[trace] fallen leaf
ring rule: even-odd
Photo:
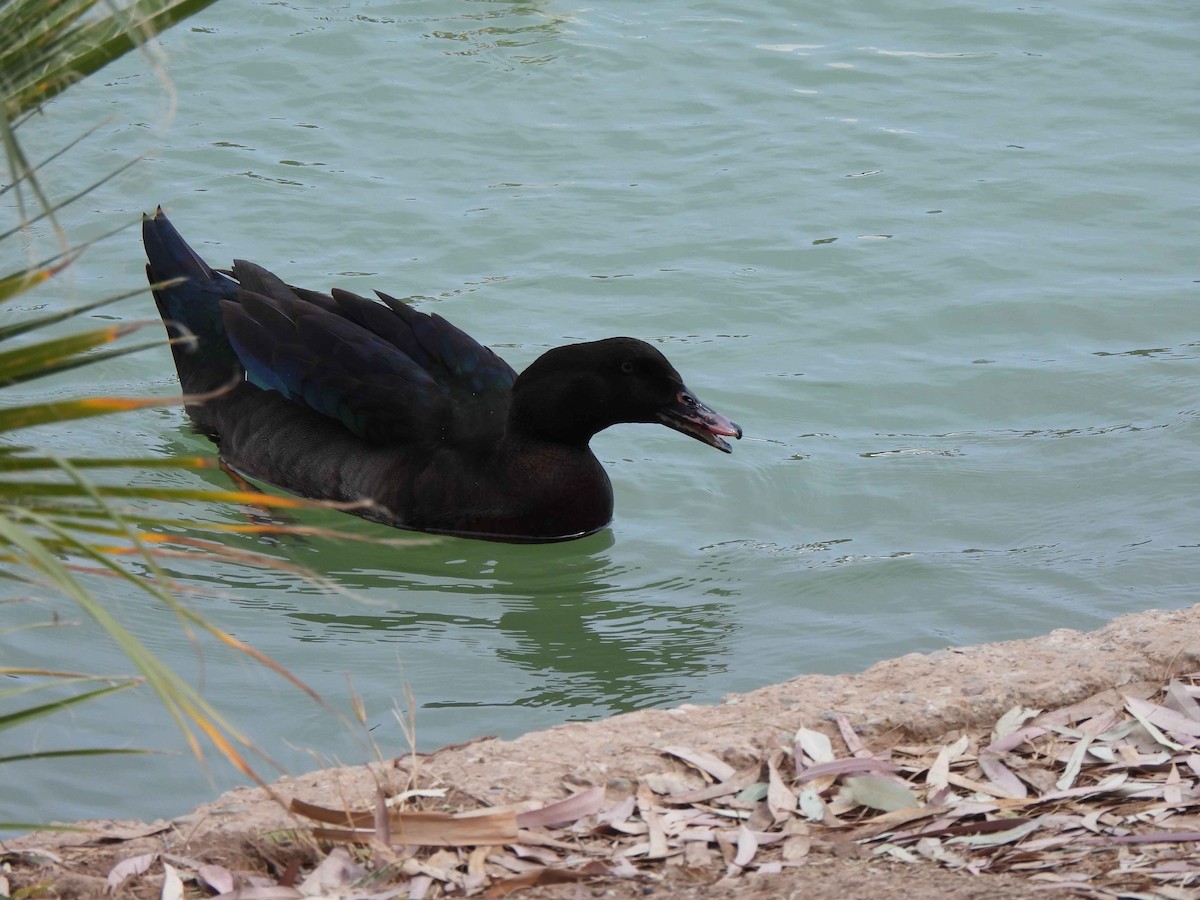
[[[727,864],[732,863],[736,855],[736,844],[734,839],[730,832],[726,831],[719,831],[714,834],[718,846],[724,859]]]
[[[1078,730],[1079,739],[1072,749],[1063,774],[1055,784],[1059,791],[1070,789],[1080,771],[1088,748],[1097,735],[1116,724],[1118,720],[1117,714],[1111,710],[1107,710],[1086,721]]]
[[[888,761],[866,757],[862,758],[839,759],[806,767],[795,779],[799,784],[825,777],[851,774],[884,773],[898,772],[902,768],[898,765]]]
[[[427,874],[417,874],[410,880],[407,893],[407,900],[424,900],[434,882],[434,878]]]
[[[964,734],[952,744],[944,747],[940,750],[934,762],[929,768],[926,775],[926,784],[933,788],[939,788],[948,786],[948,777],[951,763],[962,755],[969,745],[969,738]]]
[[[447,794],[447,790],[443,788],[437,788],[433,789],[417,789],[407,790],[391,796],[387,797],[385,803],[390,807],[401,806],[410,799],[421,798],[444,798]]]
[[[843,740],[849,753],[854,757],[871,756],[871,751],[865,747],[853,728],[852,724],[845,715],[837,714],[836,723]]]
[[[497,883],[484,892],[484,896],[488,898],[503,897],[518,890],[536,886],[577,882],[596,877],[594,873],[588,873],[558,868],[548,868],[544,867]]]
[[[604,800],[604,787],[594,786],[539,809],[522,813],[516,816],[517,827],[522,828],[559,826],[573,823],[581,819],[599,812]]]
[[[769,786],[767,782],[756,782],[743,789],[737,796],[733,802],[740,805],[746,806],[750,806],[766,798],[769,790]]]
[[[1148,718],[1148,714],[1160,708],[1134,697],[1126,697],[1126,708],[1138,721],[1152,739],[1160,745],[1175,750],[1185,749],[1182,745],[1168,739]]]
[[[709,785],[711,781],[703,780],[694,772],[687,772],[671,771],[648,773],[640,776],[639,780],[650,788],[654,793],[662,795],[672,795],[684,793]]]
[[[1190,888],[1180,888],[1169,885],[1158,885],[1155,889],[1153,896],[1153,900],[1183,900],[1195,900],[1195,890]]]
[[[1004,830],[951,837],[946,840],[951,843],[963,844],[976,847],[997,846],[1015,842],[1040,828],[1040,823],[1035,819],[1031,819]]]
[[[489,854],[486,859],[492,863],[519,874],[537,870],[544,868],[543,864],[532,862],[528,862],[508,853],[502,853],[500,854]]]
[[[743,826],[738,829],[736,843],[736,853],[731,865],[743,869],[750,864],[758,850],[759,844],[754,833]]]
[[[1027,797],[1028,793],[1023,782],[994,754],[983,752],[978,755],[977,761],[981,769],[990,782],[1010,797],[1017,799]]]
[[[1093,786],[1085,786],[1049,792],[1040,796],[1031,801],[1039,803],[1065,799],[1077,799],[1111,793],[1121,788],[1128,779],[1128,772],[1117,772]]]
[[[518,831],[517,842],[523,844],[550,847],[569,852],[578,850],[577,842],[570,843],[556,839],[545,832],[522,829]]]
[[[1165,832],[1133,834],[1117,836],[1115,835],[1079,838],[1080,842],[1087,843],[1118,843],[1125,844],[1195,842],[1200,842],[1200,831],[1193,832]]]
[[[676,747],[666,747],[660,752],[677,757],[719,781],[727,781],[736,774],[736,770],[731,766],[710,753],[703,751],[697,751],[686,748]]]
[[[655,811],[648,809],[642,809],[642,816],[648,828],[648,842],[647,859],[661,859],[666,857],[668,852],[668,845],[660,817]]]
[[[294,888],[276,885],[274,886],[251,886],[239,888],[229,894],[221,895],[221,900],[302,900],[305,896]]]
[[[234,890],[234,879],[232,873],[223,866],[212,864],[206,864],[199,867],[196,871],[198,877],[218,894],[225,894]]]
[[[390,812],[389,817],[392,846],[474,846],[482,844],[501,845],[518,839],[517,815],[511,810],[500,810],[480,815],[465,814],[455,815],[438,812]],[[328,809],[294,799],[290,803],[290,811],[317,821],[341,826],[345,829],[314,829],[314,835],[323,839],[357,842],[369,841],[374,834],[374,812],[350,812]]]
[[[549,848],[519,844],[508,845],[512,852],[522,859],[531,859],[544,866],[552,866],[561,862],[560,856]]]
[[[7,862],[14,859],[21,860],[26,864],[38,866],[53,865],[62,865],[64,861],[63,857],[45,848],[36,847],[24,849],[7,849],[0,853],[0,862]]]
[[[636,808],[636,800],[634,795],[630,794],[612,807],[597,814],[597,824],[615,827],[622,825],[633,815]]]
[[[356,862],[344,848],[336,847],[328,854],[298,887],[301,893],[309,896],[334,893],[341,889],[351,885],[366,874],[366,870]]]
[[[486,868],[485,864],[490,850],[487,846],[475,847],[469,854],[467,864],[467,869],[468,877],[475,877],[480,876],[486,879]]]
[[[994,727],[992,733],[992,743],[1003,740],[1016,732],[1029,720],[1041,714],[1042,710],[1022,707],[1018,705],[1013,707],[1001,716]]]
[[[712,785],[682,794],[667,795],[660,799],[664,802],[676,805],[700,803],[737,793],[758,781],[761,768],[761,764],[755,764],[740,771],[727,781]]]
[[[987,783],[979,782],[951,771],[948,777],[949,782],[954,785],[987,796],[1003,799],[1012,799],[1006,790]]]
[[[1173,678],[1169,682],[1165,692],[1163,705],[1195,721],[1200,722],[1200,704],[1192,696],[1183,683]]]
[[[768,787],[766,799],[768,808],[774,820],[778,822],[791,817],[797,810],[797,796],[785,783],[778,766],[783,761],[783,752],[779,751],[771,755],[768,761]]]
[[[107,876],[106,881],[109,892],[115,892],[127,878],[136,876],[145,873],[160,855],[154,852],[125,859],[113,866]]]
[[[919,806],[920,802],[916,795],[907,787],[890,779],[869,775],[846,778],[846,785],[853,800],[858,804],[885,812]]]
[[[1177,735],[1185,735],[1189,737],[1195,737],[1200,736],[1200,721],[1169,708],[1130,697],[1127,702],[1127,707],[1135,705],[1142,714],[1138,717],[1149,721],[1159,728],[1169,731]]]
[[[176,869],[169,863],[163,862],[164,878],[160,896],[162,900],[184,900],[185,893],[183,883]]]
[[[876,855],[884,856],[885,855],[906,863],[915,863],[919,862],[919,858],[907,849],[894,844],[885,843],[878,846],[874,851]]]
[[[829,738],[821,732],[802,727],[795,734],[795,743],[814,763],[831,762],[835,759]],[[797,765],[799,769],[799,754],[796,754]]]
[[[1048,733],[1049,729],[1043,726],[1035,726],[1031,725],[1017,730],[1003,737],[993,740],[986,749],[987,752],[998,754],[1013,750],[1025,743],[1030,742]]]
[[[826,806],[819,794],[813,787],[808,786],[801,791],[798,798],[798,806],[803,816],[811,822],[820,822],[824,820]]]
[[[944,821],[948,809],[944,807],[925,806],[920,808],[908,808],[880,814],[855,827],[849,834],[850,840],[863,841],[893,832],[898,828],[926,819],[935,819],[939,817]]]

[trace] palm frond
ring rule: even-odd
[[[0,691],[0,730],[12,730],[75,705],[102,701],[108,695],[144,683],[155,691],[197,758],[203,761],[205,744],[217,748],[237,770],[263,784],[248,755],[270,760],[214,706],[122,624],[88,586],[100,575],[175,612],[184,635],[192,641],[203,635],[256,660],[320,703],[320,697],[286,669],[206,620],[179,600],[159,560],[202,549],[227,562],[303,571],[265,554],[236,550],[188,534],[209,526],[164,514],[130,519],[128,505],[170,509],[182,503],[234,504],[290,510],[307,504],[295,499],[241,491],[130,485],[129,468],[199,470],[214,466],[214,458],[189,456],[172,459],[83,458],[29,446],[37,441],[16,439],[27,429],[82,418],[205,399],[201,397],[89,397],[32,403],[26,391],[17,402],[0,403],[0,575],[64,595],[113,640],[141,675],[114,679],[54,669],[0,670],[23,681],[14,688]],[[34,162],[25,153],[17,134],[41,120],[32,114],[72,85],[134,49],[145,48],[156,34],[211,4],[205,0],[0,0],[0,139],[9,171],[0,192],[17,220],[0,225],[0,244],[6,248],[28,235],[33,224],[46,219],[58,237],[59,252],[40,262],[5,263],[0,278],[0,302],[47,287],[88,245],[71,245],[56,215],[138,161],[133,159],[67,193],[50,190],[52,171],[92,133],[90,129]],[[127,322],[41,337],[57,325],[147,289],[143,288],[62,309],[0,324],[0,390],[32,386],[41,378],[91,366],[151,346],[122,340],[147,323]],[[118,748],[18,749],[9,741],[0,763],[137,752]],[[51,685],[67,695],[39,703],[31,694]],[[282,525],[262,525],[244,532],[254,535],[285,531]],[[90,480],[125,470],[103,486]],[[7,638],[26,625],[0,629],[0,638]],[[150,68],[160,69],[154,54],[145,54]],[[239,533],[239,526],[209,530]],[[138,572],[126,561],[136,554]]]

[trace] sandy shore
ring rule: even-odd
[[[567,724],[507,741],[488,738],[379,766],[350,767],[283,779],[273,787],[284,799],[298,798],[327,807],[371,809],[380,780],[398,786],[415,781],[450,786],[463,805],[496,806],[531,801],[553,802],[580,788],[602,786],[611,802],[637,791],[639,780],[672,767],[662,748],[681,747],[710,754],[736,769],[791,745],[799,727],[836,734],[839,715],[872,750],[991,728],[1013,706],[1058,709],[1114,689],[1200,672],[1200,606],[1175,611],[1149,611],[1120,618],[1091,633],[1061,629],[1038,638],[913,654],[879,663],[860,673],[835,676],[809,675],[725,699],[720,705],[639,711],[603,721]],[[235,868],[263,855],[263,835],[301,824],[259,789],[237,789],[171,823],[89,822],[87,835],[29,835],[7,843],[11,887],[40,883],[59,896],[96,896],[115,860],[162,850]],[[816,842],[801,864],[778,872],[729,878],[724,862],[707,876],[693,868],[663,865],[650,879],[616,879],[529,889],[524,896],[744,896],[816,898],[905,894],[918,897],[1027,897],[1037,886],[1020,873],[978,874],[922,862],[914,879],[914,865]],[[121,886],[126,895],[160,896],[162,877],[148,874]],[[1180,885],[1154,897],[1200,896],[1185,879]],[[50,849],[60,861],[40,860],[23,852],[31,848]],[[1119,896],[1096,885],[1076,896]]]

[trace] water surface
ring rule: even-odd
[[[807,672],[851,672],[890,655],[1097,625],[1120,613],[1193,603],[1200,562],[1195,496],[1200,324],[1195,233],[1200,142],[1193,5],[918,3],[676,5],[429,1],[334,6],[220,2],[162,41],[176,112],[142,60],[131,58],[53,103],[26,139],[52,149],[93,121],[106,124],[53,171],[61,195],[138,152],[148,157],[65,216],[77,240],[162,205],[211,263],[252,258],[299,285],[386,290],[447,317],[521,367],[552,345],[625,333],[656,342],[704,400],[747,429],[732,458],[657,426],[620,426],[594,441],[616,487],[617,515],[610,530],[571,544],[525,547],[446,539],[401,547],[316,540],[267,549],[333,580],[339,591],[295,576],[182,559],[172,566],[203,614],[288,666],[343,709],[353,685],[381,753],[402,752],[410,697],[420,747],[653,706],[708,701]],[[291,770],[370,757],[368,742],[252,665],[182,642],[170,612],[104,584],[111,604]],[[3,795],[26,818],[177,814],[238,779],[214,763],[211,783],[184,754],[154,760],[23,768]],[[182,745],[148,693],[125,695],[20,735],[45,747],[75,740],[178,750]],[[175,409],[70,425],[47,439],[101,455],[210,451]],[[59,306],[139,284],[143,260],[135,227],[88,254],[60,284],[23,300]],[[13,664],[62,659],[92,671],[127,671],[120,656],[85,626],[8,635],[3,654]],[[100,389],[140,394],[177,389],[166,347],[105,366]],[[104,313],[128,320],[154,315],[146,294]],[[198,475],[138,474],[136,483],[205,484]],[[14,615],[43,618],[62,605],[47,599]],[[64,376],[53,387],[63,397],[94,387]],[[192,508],[192,515],[220,522],[237,510]],[[350,519],[355,534],[397,536]]]

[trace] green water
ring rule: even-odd
[[[624,333],[656,341],[703,399],[747,429],[731,458],[658,426],[621,426],[594,442],[614,481],[618,512],[610,531],[570,544],[526,548],[448,539],[402,548],[314,541],[270,550],[334,580],[337,593],[290,575],[180,560],[171,565],[202,613],[289,667],[338,705],[357,690],[382,753],[408,746],[392,712],[411,690],[421,747],[656,705],[703,702],[808,672],[846,672],[907,652],[1097,625],[1118,613],[1194,603],[1200,564],[1197,490],[1200,294],[1195,227],[1200,191],[1200,89],[1194,57],[1200,22],[1194,3],[1013,5],[989,3],[599,4],[428,1],[327,6],[221,2],[162,41],[177,108],[173,119],[159,79],[133,58],[51,105],[26,136],[49,150],[98,121],[100,131],[51,169],[60,196],[138,152],[148,159],[66,214],[78,240],[162,205],[211,263],[252,258],[298,284],[413,295],[522,367],[551,345]],[[333,758],[356,763],[372,752],[342,725],[251,665],[181,641],[170,613],[103,583],[113,606],[293,772]],[[4,806],[27,818],[176,814],[238,780],[217,762],[210,782],[183,753],[148,761],[5,766]],[[43,747],[86,741],[180,749],[149,693],[128,694],[18,735]],[[209,451],[176,409],[73,424],[46,439],[99,454]],[[135,227],[92,252],[36,302],[63,305],[139,284],[143,262]],[[120,656],[86,627],[22,632],[3,638],[4,664],[57,661],[94,671],[126,671]],[[99,389],[135,393],[176,390],[166,347],[105,366]],[[154,315],[149,296],[116,307],[123,320]],[[11,615],[36,619],[70,608],[48,599]],[[197,476],[153,474],[135,483],[202,484]],[[97,387],[62,377],[55,396]],[[219,522],[235,512],[194,507],[193,515]]]

